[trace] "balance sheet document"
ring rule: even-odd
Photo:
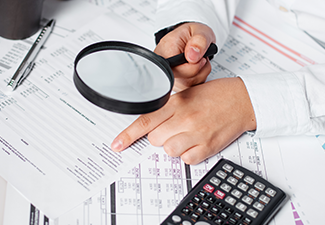
[[[128,150],[121,153],[115,153],[109,148],[113,139],[119,132],[133,121],[135,116],[120,115],[103,110],[84,99],[77,91],[72,80],[74,58],[81,49],[92,43],[105,40],[112,40],[129,41],[148,48],[152,48],[154,39],[112,13],[104,14],[80,31],[66,44],[48,49],[48,54],[39,58],[33,71],[20,87],[10,94],[6,90],[6,81],[10,76],[8,75],[1,83],[1,111],[0,144],[1,148],[0,167],[3,177],[11,183],[35,205],[42,209],[51,218],[55,218],[98,192],[112,182],[120,172],[126,169],[146,155],[152,148],[145,137],[135,142]],[[129,32],[136,34],[131,38]],[[105,24],[105,30],[101,24]]]
[[[133,121],[136,117],[114,114],[98,108],[81,97],[72,83],[73,59],[80,49],[91,43],[103,40],[125,40],[153,49],[152,15],[146,12],[147,18],[140,9],[151,7],[148,0],[126,1],[93,1],[110,8],[112,12],[98,17],[80,29],[66,41],[51,47],[39,58],[35,69],[22,86],[10,95],[5,92],[6,81],[10,76],[7,72],[2,75],[4,82],[0,84],[1,103],[0,119],[1,123],[0,132],[0,167],[1,175],[11,182],[32,204],[30,210],[37,211],[36,207],[49,217],[56,219],[54,224],[62,225],[71,224],[126,224],[130,221],[140,225],[160,223],[177,205],[192,186],[221,158],[228,158],[262,176],[285,190],[291,198],[271,224],[316,224],[320,217],[313,207],[322,200],[320,196],[316,199],[304,193],[310,183],[315,183],[314,190],[321,193],[325,181],[317,178],[317,173],[307,173],[306,167],[323,172],[325,167],[321,162],[325,161],[324,137],[300,137],[261,139],[253,139],[247,135],[243,135],[225,150],[196,166],[185,165],[180,159],[170,157],[160,148],[151,147],[146,138],[140,139],[128,150],[120,154],[113,153],[109,148],[111,142],[117,133]],[[208,80],[224,77],[233,77],[239,74],[255,74],[297,70],[305,66],[324,62],[325,58],[323,54],[304,43],[282,33],[275,27],[256,17],[239,12],[235,18],[230,35],[224,47],[212,61],[212,71]],[[306,182],[301,183],[300,177],[295,175],[298,170]],[[129,32],[137,33],[133,37],[129,37]],[[308,156],[309,160],[304,160]]]

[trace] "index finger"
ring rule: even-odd
[[[168,107],[168,102],[165,106],[158,110],[157,111],[139,116],[133,123],[119,134],[113,141],[111,145],[111,149],[116,152],[119,152],[125,149],[131,145],[132,143],[148,133],[167,120],[173,115],[173,107]]]

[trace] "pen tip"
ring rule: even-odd
[[[6,88],[6,94],[11,94],[12,93],[14,89],[11,85],[7,85]]]

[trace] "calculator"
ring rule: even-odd
[[[195,186],[184,198],[177,207],[160,225],[266,225],[270,220],[286,201],[287,195],[280,189],[272,184],[268,181],[249,170],[226,159],[220,159],[214,166]]]

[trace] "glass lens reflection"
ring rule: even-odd
[[[154,100],[163,96],[169,91],[171,83],[165,73],[155,64],[149,60],[136,54],[115,50],[105,50],[92,53],[80,59],[76,69],[78,74],[82,81],[95,91],[107,97],[122,101],[131,102],[144,102]]]

